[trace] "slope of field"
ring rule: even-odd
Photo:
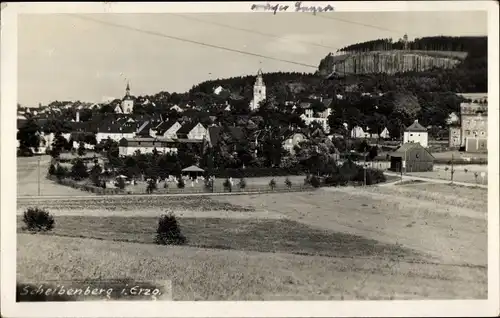
[[[288,194],[269,194],[257,196],[221,197],[216,199],[225,202],[237,202],[238,204],[281,213],[290,219],[325,229],[358,235],[387,243],[397,243],[433,256],[446,263],[456,263],[482,265],[487,265],[487,189],[472,189],[442,184],[412,184],[401,186],[356,188],[351,187],[341,188],[325,188],[314,193]]]
[[[271,299],[405,299],[484,298],[487,294],[487,191],[439,184],[422,184],[417,183],[399,186],[327,188],[312,192],[191,198],[148,197],[103,199],[95,197],[72,199],[38,200],[39,205],[46,207],[57,217],[54,233],[45,235],[18,234],[18,281],[25,282],[58,279],[103,277],[110,278],[128,278],[136,280],[173,279],[174,299],[234,300]],[[176,247],[161,247],[152,245],[157,217],[167,209],[179,215],[179,222],[192,246]],[[18,213],[33,202],[18,200]]]
[[[78,190],[73,188],[61,185],[47,179],[46,176],[50,163],[50,156],[46,155],[40,157],[36,156],[32,157],[21,157],[17,158],[17,196],[58,195],[65,195],[69,196],[76,195],[84,195],[91,196],[93,193]],[[38,191],[40,188],[40,194]]]
[[[172,280],[174,300],[330,300],[353,299],[447,299],[486,298],[486,271],[481,269],[381,261],[368,261],[364,259],[341,259],[329,257],[232,251],[184,247],[166,247],[143,244],[114,242],[86,239],[18,234],[18,281],[31,282],[55,279],[62,280],[105,277],[109,279],[128,277],[141,281]]]

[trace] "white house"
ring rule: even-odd
[[[390,138],[390,134],[387,128],[388,127],[384,127],[383,131],[380,133],[380,137],[383,138]]]
[[[131,138],[135,137],[136,133],[136,127],[135,123],[125,123],[122,121],[114,121],[105,123],[98,128],[96,135],[96,140],[99,144],[102,140],[111,139],[118,142],[123,138]]]
[[[370,138],[371,136],[372,135],[368,132],[365,132],[362,127],[356,126],[351,130],[351,138]]]
[[[415,120],[413,124],[406,128],[404,132],[403,140],[403,144],[408,143],[418,143],[425,148],[429,147],[428,146],[428,134],[427,129],[420,124],[419,125],[418,120]]]
[[[206,138],[208,134],[208,130],[200,123],[192,122],[184,124],[176,133],[177,134],[177,138],[182,139],[198,140],[202,140]]]
[[[177,131],[181,128],[181,124],[176,120],[172,119],[167,121],[162,122],[157,126],[151,129],[150,130],[150,135],[153,137],[159,137],[173,139],[177,138],[177,134],[176,136]]]
[[[178,143],[167,140],[162,140],[155,138],[122,138],[119,142],[119,156],[126,156],[133,155],[137,150],[144,154],[147,153],[152,153],[156,149],[160,153],[176,153],[178,149],[176,144]]]
[[[217,86],[219,87],[214,88],[213,93],[214,91],[214,94],[218,95],[223,91],[223,87],[221,86]]]
[[[305,123],[308,126],[314,122],[316,122],[320,124],[325,132],[327,133],[331,130],[330,129],[328,122],[328,117],[329,117],[331,113],[331,109],[327,108],[322,112],[317,113],[314,117],[314,112],[312,108],[307,108],[304,113],[300,116],[301,118]]]
[[[174,110],[180,113],[184,111],[182,108],[177,105],[173,105],[175,106],[170,107],[170,110]]]

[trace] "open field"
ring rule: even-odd
[[[439,184],[411,183],[402,186],[326,188],[312,192],[189,198],[171,197],[87,198],[48,200],[39,200],[37,205],[45,207],[56,216],[56,226],[52,235],[18,234],[18,281],[99,277],[153,280],[173,279],[174,299],[192,300],[353,299],[404,299],[485,298],[487,294],[487,191]],[[167,209],[174,211],[179,217],[179,223],[189,241],[188,246],[176,247],[153,246],[152,242],[158,216]],[[25,199],[18,199],[18,214],[35,202]]]
[[[78,195],[85,195],[92,196],[92,193],[78,190],[73,188],[61,185],[47,179],[46,176],[50,165],[51,157],[47,155],[42,156],[26,157],[17,157],[17,196],[38,196],[38,186],[40,183],[40,195],[63,195],[67,196]],[[40,165],[38,165],[38,161],[40,158]]]
[[[128,276],[140,281],[172,280],[174,300],[302,300],[381,299],[447,299],[486,298],[486,269],[407,263],[392,263],[387,261],[298,255],[184,247],[166,247],[134,243],[112,242],[88,239],[18,234],[18,280],[31,281],[57,279],[61,280],[98,277],[114,278]]]

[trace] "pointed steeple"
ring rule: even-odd
[[[258,73],[257,71],[257,76],[255,86],[263,86],[264,84],[263,82],[262,69],[259,68]]]
[[[130,87],[129,82],[127,82],[126,91],[126,96],[130,96]]]

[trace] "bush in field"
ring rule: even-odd
[[[89,175],[87,171],[87,169],[84,162],[80,159],[76,159],[73,164],[71,171],[71,175],[74,180],[81,180],[88,177]]]
[[[269,188],[270,186],[271,190],[274,190],[276,186],[276,182],[274,178],[272,178],[269,183]]]
[[[56,166],[55,168],[54,164],[52,164],[49,166],[48,173],[50,175],[55,175],[56,171]]]
[[[223,186],[226,191],[231,192],[232,192],[232,186],[230,181],[227,177],[223,183]]]
[[[206,191],[213,191],[213,187],[214,181],[212,179],[208,178],[206,178],[204,182],[204,186]]]
[[[77,152],[78,155],[81,156],[85,155],[85,149],[84,142],[81,141],[79,144],[79,146]]]
[[[239,182],[239,184],[238,184],[240,189],[245,189],[246,187],[246,180],[243,178],[241,178]]]
[[[57,180],[61,180],[66,177],[67,177],[69,173],[68,169],[58,164],[55,172],[55,176],[59,179]]]
[[[292,187],[292,183],[288,177],[286,178],[284,184],[285,182],[286,187],[290,189]]]
[[[157,184],[155,179],[150,179],[147,181],[147,185],[146,192],[150,194],[154,192],[157,188]]]
[[[122,190],[125,189],[125,180],[122,178],[118,178],[117,181],[116,186],[120,189]]]
[[[157,232],[155,240],[157,244],[164,245],[181,245],[187,243],[186,237],[182,233],[179,225],[173,213],[169,211],[169,213],[162,215],[159,220],[158,225]]]
[[[316,176],[312,176],[310,179],[310,186],[311,184],[314,188],[318,188],[320,185],[321,184],[319,178]]]
[[[185,188],[185,183],[183,179],[181,178],[183,177],[179,177],[178,179],[177,186],[180,190],[181,189]]]
[[[42,209],[38,208],[29,208],[24,212],[23,219],[27,230],[40,232],[41,231],[49,231],[53,229],[55,221],[52,215],[48,212]]]

